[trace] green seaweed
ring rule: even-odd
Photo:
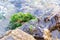
[[[29,28],[30,30],[31,32],[33,28],[33,27],[31,24]]]
[[[11,16],[9,25],[10,27],[8,28],[12,29],[16,29],[18,27],[22,26],[22,24],[31,20],[31,19],[35,19],[35,15],[34,17],[33,15],[29,13],[24,13],[20,12],[15,14],[14,14]]]

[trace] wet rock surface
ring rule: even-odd
[[[7,31],[6,28],[8,25],[9,24],[9,19],[11,17],[12,14],[16,13],[16,12],[24,12],[25,13],[25,12],[30,12],[32,15],[35,15],[36,17],[39,18],[40,20],[38,21],[39,20],[31,21],[23,25],[22,28],[18,28],[28,33],[33,35],[33,36],[37,36],[39,38],[39,37],[42,37],[44,33],[43,33],[43,31],[45,28],[49,29],[50,27],[52,27],[56,25],[56,20],[54,19],[54,16],[57,14],[58,14],[57,16],[60,17],[59,13],[60,14],[59,10],[60,11],[60,0],[48,0],[46,1],[46,0],[37,0],[36,2],[35,0],[30,0],[28,1],[28,0],[0,0],[0,9],[2,10],[0,12],[1,15],[0,16],[2,17],[2,20],[0,20],[0,37],[4,36]],[[53,38],[56,38],[56,36],[58,36],[58,38],[60,38],[60,32],[59,31],[54,31],[52,33]],[[32,33],[30,29],[30,25],[32,25],[33,27],[32,27],[33,29],[37,29],[32,31]],[[8,37],[8,39],[12,40],[13,38],[12,37]],[[47,20],[44,20],[46,17],[48,17],[48,19]],[[59,18],[59,20],[58,20],[60,22],[60,18]],[[6,18],[6,19],[3,19]],[[59,29],[59,28],[56,28]],[[51,14],[51,13],[53,13]],[[48,19],[50,19],[48,20]],[[37,30],[37,32],[36,31]],[[33,31],[35,31],[33,32]],[[56,35],[56,34],[58,34]],[[0,18],[1,19],[1,18]],[[55,34],[55,35],[54,34]],[[12,38],[12,39],[11,39]],[[55,39],[54,39],[55,40]]]

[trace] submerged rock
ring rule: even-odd
[[[44,34],[43,31],[44,29],[48,29],[56,25],[57,22],[54,18],[58,14],[59,17],[59,14],[60,14],[60,0],[37,0],[37,1],[36,0],[0,0],[0,8],[1,10],[0,10],[0,13],[1,15],[0,15],[1,17],[5,17],[6,19],[3,20],[0,22],[0,33],[1,35],[4,35],[5,32],[6,32],[6,29],[5,29],[8,26],[8,23],[9,23],[9,19],[11,17],[12,14],[17,12],[24,12],[25,13],[25,12],[30,12],[31,14],[37,17],[37,20],[34,21],[31,21],[25,24],[20,29],[32,35],[37,37],[43,37],[43,35]],[[53,35],[55,32],[52,32],[52,36],[54,37],[54,36],[57,36],[57,35]],[[60,19],[58,20],[58,22],[60,22]],[[60,35],[60,32],[57,34]],[[38,20],[38,19],[40,19]],[[33,26],[31,27],[31,26]],[[33,28],[31,29],[31,28]],[[2,18],[3,19],[3,18]],[[45,19],[45,20],[44,20]],[[33,30],[32,29],[33,29]],[[9,38],[10,38],[10,37]],[[12,40],[12,39],[11,40]]]
[[[39,38],[40,37],[40,38],[45,38],[47,36],[48,40],[50,40],[48,35],[51,35],[51,37],[50,38],[54,39],[54,36],[56,38],[57,37],[58,39],[60,39],[58,35],[60,34],[60,32],[57,32],[56,31],[54,32],[54,30],[58,30],[59,31],[60,26],[59,26],[60,24],[59,23],[60,18],[56,21],[55,16],[52,19],[46,22],[44,22],[44,20],[41,20],[37,18],[38,19],[32,20],[22,25],[22,27],[18,28],[29,34],[28,33],[34,36],[34,37],[38,37]],[[55,34],[55,32],[57,33],[57,35],[52,35]],[[46,30],[45,29],[49,29],[47,30],[48,32],[46,32]],[[43,36],[43,35],[46,35],[46,36]],[[56,27],[54,28],[54,26]],[[58,25],[57,24],[58,23]],[[50,29],[50,28],[52,28]],[[51,31],[52,30],[52,32]],[[49,33],[47,34],[47,33]],[[59,14],[58,14],[59,15]],[[58,26],[58,27],[57,27]],[[44,31],[45,31],[45,32]]]

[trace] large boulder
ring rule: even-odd
[[[5,36],[3,36],[0,40],[35,40],[34,37],[26,33],[19,29],[15,29],[17,30],[8,31]]]

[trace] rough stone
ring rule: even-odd
[[[35,40],[34,37],[26,33],[19,29],[15,29],[17,30],[12,30],[7,32],[5,36],[0,39],[1,40]]]

